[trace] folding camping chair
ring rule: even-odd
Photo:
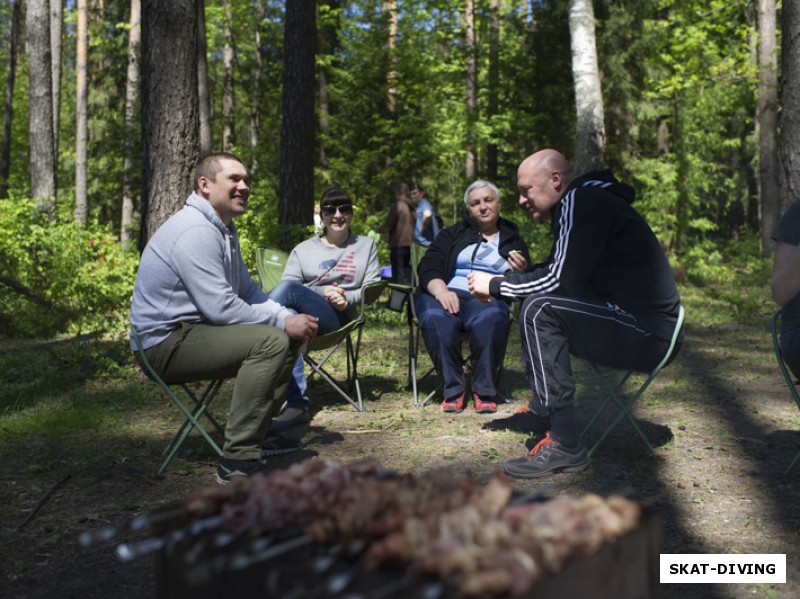
[[[266,292],[273,288],[281,279],[288,259],[288,254],[280,250],[263,246],[256,247],[256,265],[261,289]]]
[[[358,378],[357,366],[363,329],[365,322],[365,308],[378,300],[387,283],[383,281],[377,281],[363,286],[358,315],[345,325],[336,330],[323,335],[318,335],[309,342],[303,356],[305,363],[311,367],[312,371],[307,378],[309,382],[317,374],[359,411],[366,411],[364,406]],[[270,290],[282,277],[288,255],[282,251],[267,247],[258,247],[256,253],[257,267],[262,288],[265,292]],[[342,345],[345,345],[347,365],[345,381],[338,381],[324,366]],[[309,355],[311,351],[328,351],[320,361]]]
[[[420,332],[419,321],[414,302],[414,291],[418,285],[417,271],[419,264],[427,249],[424,245],[413,242],[411,248],[412,282],[411,286],[391,285],[396,289],[406,289],[408,293],[407,317],[408,321],[408,386],[412,388],[414,404],[415,407],[423,407],[438,393],[442,390],[443,386],[441,382],[421,400],[419,396],[419,386],[432,375],[436,374],[435,367],[432,367],[419,377],[417,372],[420,343]],[[498,388],[499,398],[507,402],[511,401],[504,365],[505,351],[500,358],[498,371],[496,375],[496,384]],[[468,341],[467,332],[461,332],[461,342]],[[468,359],[462,358],[465,365],[468,365]],[[512,318],[509,318],[509,333],[511,325]],[[502,385],[504,392],[500,391]]]
[[[311,340],[304,355],[304,361],[311,367],[312,371],[307,378],[310,382],[314,375],[319,375],[337,392],[360,412],[366,411],[363,401],[358,375],[358,362],[363,329],[366,321],[365,314],[366,307],[370,306],[378,300],[387,284],[385,281],[375,281],[362,287],[361,299],[357,316],[345,325],[334,331],[322,335],[318,335]],[[325,365],[341,345],[345,346],[347,364],[345,381],[338,381],[330,372],[325,369]],[[314,359],[309,353],[324,350],[328,351],[321,360]]]
[[[593,371],[606,393],[606,399],[582,431],[582,435],[585,439],[601,415],[611,403],[615,404],[619,410],[618,414],[606,428],[588,451],[588,456],[592,456],[601,444],[617,425],[626,417],[636,432],[651,452],[655,452],[653,447],[634,419],[631,413],[632,408],[666,364],[670,361],[675,351],[678,339],[683,326],[684,318],[684,308],[680,306],[678,316],[669,346],[664,356],[657,366],[649,373],[645,381],[633,392],[623,396],[621,392],[625,384],[635,372],[628,370],[616,385],[612,384],[596,364],[590,363]]]
[[[202,425],[200,421],[204,415],[218,434],[224,435],[224,429],[207,410],[223,383],[223,378],[200,383],[202,390],[199,397],[187,383],[166,384],[155,370],[147,358],[136,330],[132,327],[131,332],[140,364],[146,375],[160,386],[174,405],[181,411],[185,418],[181,426],[163,451],[162,456],[166,455],[157,473],[162,474],[176,453],[193,429],[197,429],[211,448],[220,457],[224,456],[222,450]],[[176,387],[183,390],[185,397],[183,401],[175,391]]]
[[[782,311],[778,310],[773,315],[771,321],[771,328],[774,352],[781,372],[793,398],[800,410],[800,394],[797,387],[798,383],[794,378],[788,368],[783,358],[780,347],[779,333],[780,329],[780,320]],[[793,459],[784,473],[784,478],[788,478],[796,465],[800,459],[800,452],[798,452]]]

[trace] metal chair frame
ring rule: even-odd
[[[606,428],[588,451],[590,458],[616,426],[626,417],[635,431],[651,453],[655,453],[654,448],[634,419],[631,412],[634,405],[643,395],[647,389],[671,358],[676,348],[678,339],[684,323],[684,309],[680,305],[678,316],[669,346],[663,358],[636,390],[626,396],[622,392],[623,387],[635,371],[627,371],[615,386],[596,364],[590,363],[596,377],[605,391],[606,398],[597,411],[583,429],[582,436],[584,440],[609,405],[613,403],[619,410],[618,414]]]
[[[784,360],[781,352],[779,335],[782,310],[778,310],[773,315],[771,319],[771,330],[773,342],[773,348],[779,368],[789,389],[793,399],[800,410],[800,394],[797,387],[798,382],[792,375]],[[788,478],[800,459],[800,450],[794,457],[787,468],[784,473],[784,478]]]
[[[216,379],[208,381],[200,382],[202,390],[199,395],[186,383],[167,384],[155,370],[147,358],[136,330],[132,328],[131,333],[142,368],[148,377],[159,385],[173,404],[180,410],[184,417],[183,422],[162,453],[162,457],[166,456],[157,473],[162,474],[193,429],[197,429],[210,447],[220,457],[224,456],[222,450],[210,435],[201,422],[201,418],[205,417],[218,434],[224,435],[224,429],[214,418],[208,409],[220,389],[224,379]],[[183,401],[174,390],[176,388],[182,389],[186,396]]]

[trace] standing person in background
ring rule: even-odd
[[[207,155],[197,163],[194,192],[188,198],[184,207],[165,222],[150,239],[142,255],[133,292],[130,322],[140,338],[147,359],[167,384],[215,378],[235,378],[229,416],[224,432],[223,456],[217,466],[217,481],[222,484],[266,470],[262,457],[300,449],[300,444],[291,439],[267,438],[272,417],[280,408],[300,346],[317,333],[317,318],[306,314],[293,314],[280,304],[270,300],[250,277],[240,254],[237,232],[232,220],[246,211],[249,195],[248,172],[236,155],[222,152]]]
[[[410,196],[412,201],[416,207],[417,213],[416,222],[414,230],[414,241],[428,247],[435,238],[439,231],[438,222],[435,216],[433,208],[429,201],[425,197],[425,190],[421,185],[414,183],[410,189]]]
[[[772,298],[782,309],[780,339],[780,348],[784,359],[795,377],[800,377],[800,201],[795,201],[781,218],[771,238],[777,242],[775,250],[771,286]]]
[[[392,205],[385,221],[377,232],[388,234],[390,249],[390,259],[393,283],[410,284],[411,280],[410,247],[413,240],[416,217],[416,210],[409,196],[409,189],[407,184],[399,183],[396,190],[396,200]]]

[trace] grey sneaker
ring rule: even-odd
[[[506,461],[503,467],[504,472],[510,476],[518,478],[537,478],[558,472],[578,472],[586,469],[589,462],[588,454],[585,445],[573,450],[568,450],[551,438],[548,432],[530,451],[527,456]]]
[[[216,477],[218,484],[225,485],[238,478],[245,478],[257,473],[267,472],[267,465],[259,460],[236,460],[223,457],[218,464]]]

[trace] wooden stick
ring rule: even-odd
[[[40,500],[25,520],[16,529],[20,530],[32,520],[44,504],[58,487],[65,483],[71,476],[71,474],[67,474],[66,476],[54,484]]]

